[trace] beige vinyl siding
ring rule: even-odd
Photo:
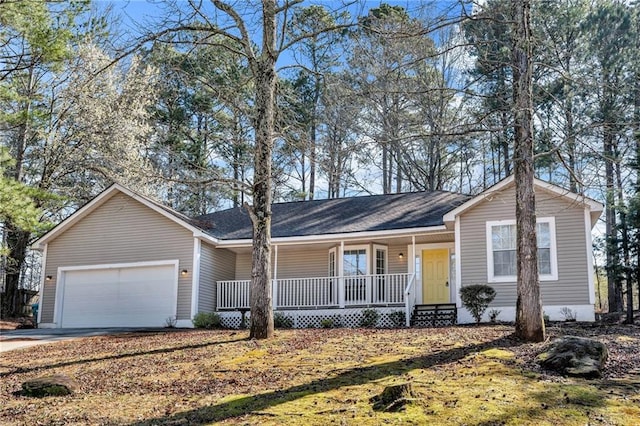
[[[185,269],[189,272],[185,278],[179,275],[177,319],[189,319],[191,308],[191,285],[193,269],[193,236],[191,232],[132,198],[122,193],[118,193],[48,244],[45,276],[52,276],[52,281],[45,281],[42,306],[42,323],[53,323],[56,285],[58,267],[69,266],[110,264],[179,259],[179,270]]]
[[[280,246],[278,250],[277,278],[281,279],[292,278],[325,277],[328,273],[328,250],[322,249],[287,247]],[[236,258],[236,280],[247,280],[251,279],[251,253],[239,253]],[[274,268],[275,248],[272,248],[272,274]]]
[[[328,276],[329,270],[329,249],[324,248],[320,249],[310,248],[308,245],[302,248],[293,246],[285,247],[282,246],[278,248],[278,255],[277,276],[279,279],[294,278],[303,278],[324,277]],[[388,273],[407,273],[407,245],[392,245],[388,247],[387,255],[388,257]],[[237,255],[235,267],[236,267],[236,280],[247,280],[251,278],[251,253],[242,253]],[[374,261],[373,245],[366,243],[353,245],[370,245],[370,263]],[[403,253],[403,260],[399,259],[399,253]],[[272,252],[272,263],[275,258]],[[372,271],[374,263],[371,263]]]
[[[388,256],[388,269],[387,273],[391,274],[408,273],[408,264],[409,258],[408,254],[407,245],[389,245],[387,254]],[[400,253],[404,254],[402,260],[398,257]]]
[[[589,304],[589,300],[584,215],[584,206],[537,188],[536,193],[537,217],[555,217],[555,223],[558,272],[558,281],[541,281],[542,304],[551,305]],[[461,280],[462,286],[487,282],[487,258],[486,221],[515,220],[515,189],[511,187],[474,206],[460,217]],[[498,292],[492,306],[515,306],[517,294],[516,283],[490,283]]]
[[[235,262],[236,257],[235,253],[225,249],[217,249],[207,243],[202,243],[201,250],[201,265],[199,289],[198,308],[198,312],[211,312],[215,310],[216,306],[216,281],[235,279]]]

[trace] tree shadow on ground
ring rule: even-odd
[[[143,351],[129,352],[122,353],[100,357],[88,358],[30,367],[18,367],[6,372],[0,372],[0,378],[8,377],[14,374],[19,374],[52,369],[74,365],[79,365],[103,361],[123,359],[147,355],[166,354],[178,351],[193,349],[197,349],[249,340],[248,337],[240,337],[233,339],[188,345],[184,345]],[[126,336],[111,336],[115,339],[122,339]],[[134,338],[138,337],[134,332],[129,337]]]
[[[535,402],[534,406],[528,408],[517,405],[507,409],[503,413],[475,423],[469,423],[478,426],[489,426],[522,423],[526,419],[534,425],[537,419],[542,423],[548,420],[548,412],[557,409],[567,409],[572,406],[572,423],[584,422],[591,425],[590,420],[594,420],[598,415],[590,412],[596,409],[606,407],[608,403],[606,398],[598,389],[590,387],[588,382],[582,387],[576,387],[571,393],[567,393],[560,383],[550,383],[547,390],[528,394],[528,398]]]
[[[289,388],[250,396],[242,397],[229,401],[167,416],[131,423],[130,426],[146,426],[166,424],[178,424],[201,425],[222,421],[260,411],[307,396],[340,388],[346,386],[361,385],[390,376],[399,376],[416,369],[426,369],[439,365],[451,364],[460,360],[472,353],[491,348],[509,348],[523,343],[514,336],[510,335],[491,341],[459,348],[454,348],[427,355],[415,357],[364,367],[358,367],[346,370],[332,377],[317,379],[305,384],[293,386]]]

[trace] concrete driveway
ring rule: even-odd
[[[104,328],[98,329],[82,328],[71,328],[67,329],[24,329],[8,331],[0,331],[0,352],[4,352],[36,345],[93,336],[109,335],[145,331],[158,331],[164,329],[136,328]]]

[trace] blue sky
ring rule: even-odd
[[[122,15],[124,25],[129,26],[132,21],[140,23],[153,21],[163,15],[163,0],[96,0],[96,4],[103,5],[110,4],[115,12]],[[435,1],[415,0],[359,0],[348,8],[352,14],[363,14],[370,9],[380,6],[383,3],[402,6],[410,12],[426,3],[433,5],[438,9],[446,9],[453,5],[458,9],[459,2],[454,0],[439,0]],[[341,5],[350,2],[350,0],[327,0],[323,1],[307,1],[306,4],[323,4],[328,7]],[[208,1],[204,1],[203,4],[208,4]],[[183,0],[186,6],[186,0]]]

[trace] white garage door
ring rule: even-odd
[[[176,265],[164,265],[142,266],[102,269],[74,270],[65,271],[63,278],[64,282],[61,319],[61,327],[160,327],[165,325],[167,318],[176,316],[176,284],[177,280]]]

